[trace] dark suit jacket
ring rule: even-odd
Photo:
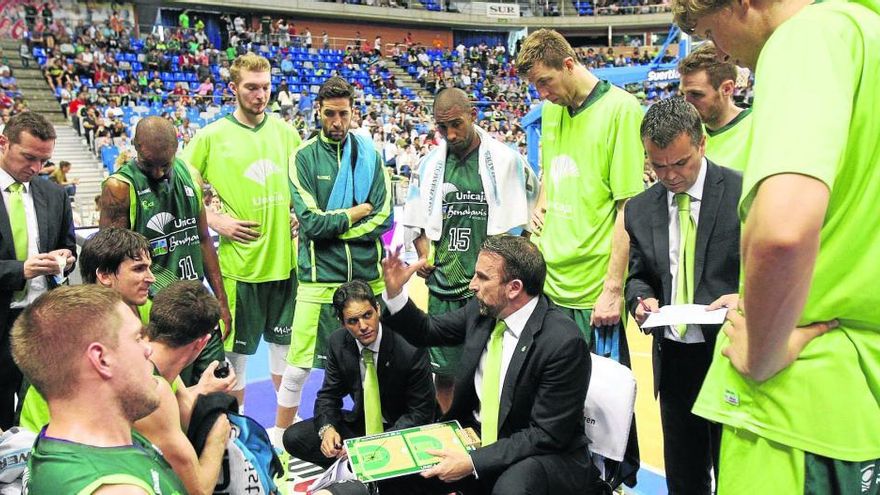
[[[385,430],[394,430],[434,423],[437,408],[428,355],[424,349],[416,349],[384,324],[377,363],[377,373],[383,417],[387,420]],[[341,422],[347,422],[353,431],[364,432],[363,392],[360,371],[360,354],[356,341],[345,328],[339,328],[328,339],[328,355],[325,365],[323,385],[317,395],[315,403],[314,422],[316,429],[328,424],[338,427]],[[345,395],[351,395],[354,403],[353,412],[343,411],[342,400]]]
[[[742,177],[739,172],[719,166],[709,161],[706,175],[697,228],[694,276],[695,283],[694,304],[708,304],[722,295],[738,292],[740,256],[740,222],[737,215],[737,205],[742,191]],[[672,280],[669,259],[669,215],[666,188],[659,182],[644,192],[630,199],[625,206],[625,227],[630,239],[630,254],[628,276],[625,289],[625,297],[628,310],[634,315],[638,297],[658,299],[661,306],[671,304]],[[660,388],[660,361],[664,327],[658,327],[653,330],[654,339],[653,358],[655,396]],[[711,353],[720,325],[703,325],[702,330],[707,343],[707,352]]]
[[[497,474],[518,461],[535,455],[558,454],[584,455],[588,441],[584,429],[583,410],[591,369],[588,347],[574,322],[550,304],[545,296],[540,296],[536,307],[521,334],[504,379],[499,410],[498,442],[472,452],[471,456],[477,473]],[[465,426],[476,425],[472,412],[480,407],[473,381],[479,362],[495,323],[495,318],[480,315],[477,302],[474,297],[464,308],[446,314],[428,317],[410,301],[402,310],[393,315],[385,314],[384,320],[416,347],[463,345],[459,369],[456,377],[453,401],[445,419],[456,419]]]
[[[69,198],[64,189],[54,183],[35,177],[30,183],[30,190],[33,198],[39,233],[39,243],[38,250],[42,253],[65,248],[76,254],[76,245]],[[26,281],[24,277],[24,262],[16,260],[12,231],[5,204],[0,200],[0,328],[5,328],[10,303],[14,292],[23,289]],[[47,277],[49,288],[55,286],[53,277]]]

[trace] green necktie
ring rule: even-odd
[[[382,415],[377,374],[373,357],[374,352],[368,348],[364,348],[362,354],[365,370],[363,381],[364,411],[365,417],[365,435],[372,435],[384,432],[382,420]]]
[[[497,441],[498,429],[502,355],[502,347],[503,333],[507,327],[503,320],[499,320],[494,328],[487,345],[487,356],[484,363],[482,381],[482,394],[480,410],[482,441],[483,448]]]
[[[674,197],[678,207],[680,240],[679,247],[679,255],[676,285],[676,304],[693,304],[694,279],[694,264],[696,229],[695,223],[690,211],[691,197],[686,193],[677,193]],[[682,338],[687,332],[687,325],[676,325],[676,329]]]
[[[26,261],[28,253],[28,230],[23,195],[23,183],[15,182],[6,188],[9,192],[8,214],[13,236],[15,254],[18,261]],[[25,297],[27,290],[27,283],[22,291],[15,291],[13,296],[15,301],[19,301]]]

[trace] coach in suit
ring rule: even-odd
[[[660,101],[648,110],[641,126],[641,135],[649,161],[659,179],[658,183],[629,201],[625,209],[625,226],[631,242],[628,278],[625,289],[626,305],[641,325],[648,313],[668,304],[708,304],[711,308],[736,307],[738,285],[740,226],[736,207],[743,186],[740,173],[718,166],[704,158],[705,140],[699,115],[693,106],[680,97]],[[653,361],[655,394],[659,394],[668,490],[670,494],[711,494],[710,468],[717,472],[720,428],[690,412],[708,369],[719,325],[685,325],[677,327],[658,327],[653,329]]]
[[[328,353],[323,384],[315,400],[314,418],[296,423],[285,431],[283,441],[285,448],[291,455],[324,467],[331,465],[342,452],[342,440],[355,437],[428,424],[434,421],[437,408],[427,351],[415,348],[394,332],[389,331],[380,324],[380,307],[369,285],[358,279],[340,286],[333,295],[333,307],[343,325],[328,338]],[[352,412],[342,410],[343,398],[351,394],[354,404]],[[372,387],[377,387],[376,401],[370,401]],[[370,375],[375,376],[376,382],[370,383]]]
[[[52,275],[59,275],[62,269],[59,265],[63,261],[65,274],[73,269],[75,244],[70,203],[66,192],[59,185],[38,178],[38,172],[51,157],[54,150],[56,135],[53,126],[42,116],[33,112],[26,112],[11,117],[0,136],[0,190],[4,199],[0,204],[0,378],[0,429],[7,429],[12,426],[14,413],[14,397],[21,383],[21,374],[12,359],[10,352],[9,334],[13,323],[22,310],[39,295],[56,285]]]
[[[383,322],[418,347],[464,345],[451,406],[445,417],[480,431],[482,446],[468,454],[449,452],[434,452],[442,460],[407,487],[390,490],[380,484],[382,493],[470,493],[579,495],[591,493],[597,477],[591,463],[584,427],[583,407],[592,368],[587,345],[574,322],[550,304],[542,292],[546,271],[545,263],[538,249],[524,238],[505,235],[488,237],[479,254],[470,287],[476,295],[464,308],[446,314],[428,317],[407,298],[402,286],[424,262],[420,261],[406,267],[395,252],[383,261],[387,309]]]

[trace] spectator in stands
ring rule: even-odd
[[[19,47],[19,51],[21,64],[23,68],[29,68],[30,62],[33,58],[30,47],[27,41],[23,40]]]
[[[70,162],[62,160],[50,175],[49,180],[65,188],[66,191],[69,197],[73,198],[76,193],[76,188],[79,183],[79,178],[68,179],[67,175],[72,167]]]

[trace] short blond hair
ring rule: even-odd
[[[231,81],[236,84],[241,81],[241,71],[258,72],[271,72],[271,63],[264,57],[251,52],[247,53],[237,57],[233,62],[230,71]]]
[[[115,290],[92,284],[60,287],[40,296],[20,314],[11,331],[11,349],[14,360],[26,378],[47,400],[70,397],[83,391],[77,389],[78,375],[77,370],[89,345],[98,342],[110,348],[116,348],[119,341],[118,329],[120,324],[117,308],[122,299],[121,295]]]
[[[689,34],[693,34],[698,20],[705,16],[720,10],[730,4],[732,0],[672,0],[673,21],[684,31]]]
[[[556,31],[547,29],[539,29],[527,37],[522,45],[516,61],[516,69],[521,76],[525,76],[538,61],[550,69],[563,69],[565,58],[570,57],[579,64],[578,56],[564,37]]]

